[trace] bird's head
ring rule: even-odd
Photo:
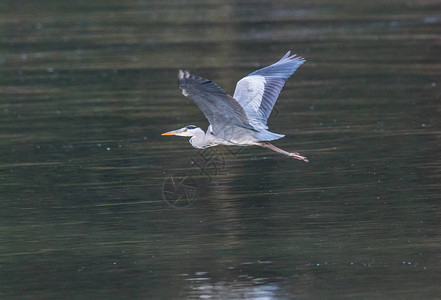
[[[203,133],[202,129],[194,125],[189,125],[182,128],[175,130],[163,133],[160,135],[168,135],[185,136],[190,137],[194,136],[198,133],[202,131]]]

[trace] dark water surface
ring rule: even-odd
[[[5,1],[0,2],[0,297],[45,299],[88,298],[199,299],[387,298],[437,298],[441,293],[441,104],[441,4],[436,1],[219,1]],[[201,112],[181,95],[176,83],[177,69],[183,68],[213,80],[232,93],[237,80],[255,69],[277,61],[288,49],[308,59],[287,83],[269,123],[273,132],[287,134],[276,146],[308,156],[310,163],[292,160],[264,149],[217,147],[202,152],[192,148],[186,138],[162,137],[160,133],[194,123],[204,128],[209,125]]]

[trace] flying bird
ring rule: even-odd
[[[194,125],[189,125],[182,128],[164,133],[161,135],[173,135],[190,137],[190,143],[193,147],[201,149],[219,145],[244,146],[261,146],[293,158],[307,162],[307,158],[297,153],[283,150],[268,142],[284,137],[284,135],[268,131],[267,120],[286,81],[306,59],[293,55],[288,51],[280,60],[273,64],[251,73],[237,82],[236,88],[233,97],[228,94],[214,82],[198,76],[193,75],[186,71],[178,70],[178,82],[183,94],[198,106],[210,123],[206,132]]]

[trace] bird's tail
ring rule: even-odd
[[[262,141],[270,141],[279,139],[285,136],[286,135],[280,134],[278,134],[265,130],[255,133],[254,135],[256,138]]]

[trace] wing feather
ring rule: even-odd
[[[183,94],[198,106],[208,120],[212,127],[214,134],[221,138],[228,139],[223,132],[227,132],[226,127],[237,126],[250,129],[254,129],[249,123],[247,115],[241,105],[214,82],[201,77],[192,75],[186,71],[179,70],[178,77],[178,82]]]
[[[287,79],[295,72],[297,68],[306,61],[302,58],[292,54],[289,50],[279,61],[269,66],[263,68],[251,73],[242,79],[237,83],[233,98],[237,100],[244,109],[252,125],[256,128],[266,128],[267,120],[284,85]]]

